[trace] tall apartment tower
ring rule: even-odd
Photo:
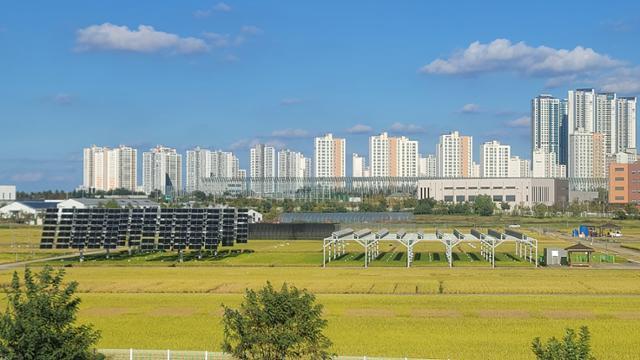
[[[595,131],[596,105],[596,94],[594,89],[579,89],[568,91],[568,101],[567,105],[568,123],[568,136],[581,129],[590,132]]]
[[[618,97],[616,103],[616,142],[617,148],[615,152],[619,152],[636,153],[637,99],[636,97]]]
[[[83,188],[101,191],[108,191],[116,189],[123,189],[135,191],[137,186],[137,150],[123,145],[116,148],[100,147],[93,145],[92,147],[83,149]]]
[[[250,167],[251,189],[258,193],[272,193],[275,189],[275,184],[273,180],[276,176],[276,155],[275,148],[273,147],[262,144],[257,144],[252,148],[250,150]]]
[[[385,132],[377,136],[371,136],[369,143],[369,154],[370,164],[369,166],[370,176],[379,177],[413,177],[418,176],[418,170],[419,166],[418,161],[418,142],[404,137],[391,137]]]
[[[583,129],[578,129],[571,134],[569,140],[570,154],[574,154],[570,158],[568,169],[568,176],[576,178],[604,178],[606,173],[605,164],[606,154],[605,150],[606,144],[605,137],[603,134],[591,132]]]
[[[352,154],[352,177],[365,177],[370,175],[366,166],[366,161],[365,157],[360,155],[356,153]]]
[[[536,150],[541,149],[548,153],[554,153],[556,157],[556,162],[561,163],[561,126],[564,115],[562,114],[566,108],[561,100],[545,93],[532,99],[531,104],[531,118],[532,152]]]
[[[418,176],[427,177],[437,177],[437,159],[435,155],[428,153],[426,157],[419,157],[419,165]]]
[[[332,134],[330,133],[322,137],[315,137],[314,156],[315,176],[320,178],[333,177],[346,177],[346,167],[345,163],[346,157],[346,140],[342,138],[334,138]]]
[[[511,147],[494,140],[495,141],[486,142],[481,146],[480,161],[481,159],[480,168],[480,177],[492,178],[494,177],[501,178],[505,178],[509,176],[509,164],[511,157]]]
[[[203,149],[197,146],[195,149],[187,150],[186,155],[186,191],[190,193],[198,190],[202,190],[201,182],[202,178],[207,178],[212,176],[211,151],[207,149]]]
[[[177,153],[176,149],[166,147],[159,145],[148,152],[143,152],[143,185],[144,191],[148,194],[156,190],[160,191],[163,194],[174,194],[182,191],[182,155]]]
[[[278,151],[277,157],[278,161],[277,172],[277,177],[282,178],[306,178],[309,173],[307,166],[309,165],[309,159],[305,157],[302,153],[285,149]]]
[[[462,136],[456,131],[440,136],[440,140],[437,146],[437,177],[472,177],[473,173],[473,142],[471,136]]]
[[[518,156],[512,156],[509,160],[509,168],[508,177],[513,178],[527,178],[531,177],[530,162],[526,159],[522,159]]]

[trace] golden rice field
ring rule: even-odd
[[[631,270],[542,269],[516,268],[494,270],[482,268],[379,268],[359,269],[355,268],[223,267],[76,267],[67,269],[68,278],[78,281],[83,302],[79,320],[93,323],[104,334],[99,346],[105,348],[203,349],[218,350],[221,339],[221,304],[237,305],[245,288],[260,288],[267,280],[279,285],[285,281],[316,293],[320,302],[325,305],[325,315],[329,322],[327,333],[333,341],[336,353],[355,355],[463,359],[506,359],[530,358],[529,343],[536,336],[561,335],[565,326],[588,325],[593,333],[594,352],[599,359],[635,359],[640,345],[640,320],[640,271]],[[0,273],[3,283],[9,280],[10,272]]]

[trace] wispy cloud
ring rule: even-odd
[[[510,127],[529,127],[531,122],[530,118],[526,116],[523,116],[516,119],[507,122],[506,125]]]
[[[394,122],[389,129],[391,131],[399,133],[414,134],[423,133],[427,131],[421,126],[414,124],[407,124],[398,122]]]
[[[592,49],[578,46],[571,50],[565,49],[556,49],[545,46],[532,47],[523,42],[513,43],[507,39],[498,39],[486,44],[475,41],[469,47],[444,59],[440,58],[435,60],[421,68],[421,72],[428,74],[455,75],[472,75],[491,72],[504,71],[513,71],[528,75],[538,76],[561,75],[568,73],[576,73],[620,66],[622,62],[611,58],[607,55],[598,53]]]
[[[373,128],[371,126],[363,124],[357,124],[347,129],[346,132],[350,134],[369,134],[373,132]]]
[[[230,147],[231,150],[247,150],[253,147],[258,144],[264,144],[268,146],[271,146],[277,149],[281,149],[286,147],[286,145],[283,141],[275,139],[246,138],[245,139],[241,139],[231,144]]]
[[[193,15],[197,18],[205,18],[210,16],[215,12],[227,13],[232,11],[232,7],[224,2],[220,2],[210,8],[206,9],[204,9],[196,10]]]
[[[184,37],[170,33],[156,30],[152,26],[144,25],[139,25],[137,29],[130,29],[126,26],[120,26],[109,23],[104,23],[100,25],[93,25],[77,30],[76,37],[76,50],[81,51],[107,50],[146,53],[152,53],[164,51],[186,54],[200,53],[208,51],[208,45],[203,39],[192,37]]]
[[[57,94],[47,97],[47,100],[52,103],[58,105],[63,106],[67,106],[72,105],[75,100],[75,97],[67,93],[57,93]]]
[[[307,138],[311,136],[309,132],[307,130],[301,129],[293,129],[289,128],[289,129],[274,130],[271,134],[272,137],[281,138]]]
[[[300,104],[304,101],[303,100],[298,98],[285,98],[280,101],[280,105],[284,106],[288,106]]]
[[[622,18],[617,19],[610,19],[602,21],[601,24],[603,27],[611,31],[620,33],[633,31],[635,26],[637,23],[638,19]]]
[[[210,46],[216,48],[220,48],[237,47],[244,44],[249,38],[260,35],[263,31],[258,28],[253,26],[243,26],[237,34],[233,34],[210,32],[205,32],[201,35],[207,40],[207,42]]]
[[[465,114],[476,114],[482,111],[479,105],[472,103],[467,103],[469,104],[465,104],[459,111],[460,113]]]

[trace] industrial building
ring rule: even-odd
[[[512,206],[532,206],[539,203],[550,206],[556,204],[567,203],[569,194],[569,182],[565,179],[541,178],[459,178],[455,179],[435,179],[419,180],[417,188],[417,199],[424,199],[430,198],[440,201],[456,203],[467,202],[473,202],[478,195],[489,195],[493,201],[498,203],[505,202]]]

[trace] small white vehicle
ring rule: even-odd
[[[616,237],[614,238],[622,237],[622,233],[619,231],[613,231],[615,232],[610,232],[609,235],[611,237]]]

